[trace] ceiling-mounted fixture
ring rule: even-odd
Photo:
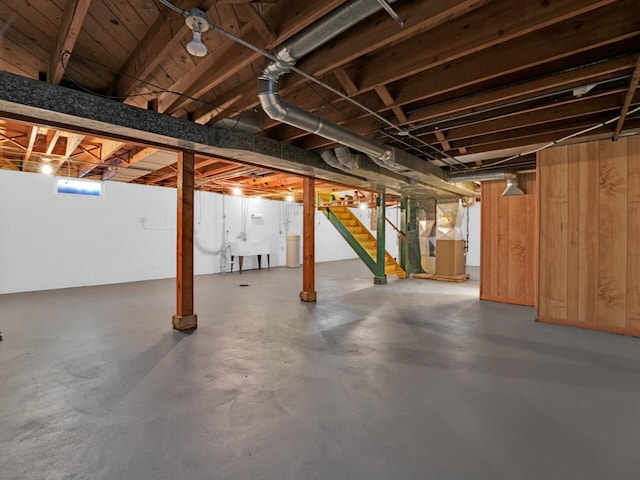
[[[502,194],[502,196],[507,196],[524,195],[525,192],[519,187],[517,181],[517,176],[515,179],[509,178],[506,179],[506,183],[507,185],[505,189]]]
[[[233,187],[232,190],[233,195],[237,195],[236,196],[242,195],[242,189],[238,187]]]
[[[188,53],[197,57],[202,57],[206,55],[208,50],[206,46],[201,39],[201,33],[207,31],[209,28],[209,23],[204,12],[195,8],[191,10],[185,20],[186,24],[193,32],[193,38],[186,46]]]
[[[50,164],[46,163],[41,166],[41,172],[46,175],[51,175],[53,172],[52,166]]]

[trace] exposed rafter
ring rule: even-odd
[[[632,102],[636,92],[640,78],[640,57],[639,57],[635,67],[627,93],[624,101],[619,120],[618,120],[613,137],[613,141],[617,140],[622,130],[630,106]]]
[[[64,62],[67,60],[63,58],[64,52],[72,52],[83,24],[86,15],[90,6],[91,0],[67,0],[67,4],[58,31],[55,46],[50,57],[47,78],[50,83],[58,84],[62,78],[64,73]]]

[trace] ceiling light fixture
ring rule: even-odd
[[[368,208],[368,203],[365,201],[359,203],[359,208],[363,210],[364,210]]]
[[[185,21],[187,25],[193,32],[193,38],[186,46],[188,53],[197,57],[202,57],[206,55],[208,50],[206,46],[201,39],[201,33],[207,31],[209,28],[209,24],[205,13],[198,9],[191,9]]]
[[[233,195],[242,195],[242,189],[238,187],[233,187],[232,190]]]
[[[50,175],[53,173],[53,169],[51,165],[47,163],[46,163],[42,165],[40,169],[42,173],[46,175]]]
[[[293,202],[294,198],[293,195],[290,194],[286,196],[286,201],[289,202]]]

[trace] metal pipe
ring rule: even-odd
[[[275,81],[283,74],[289,72],[296,61],[326,43],[372,14],[380,10],[380,5],[371,0],[353,0],[325,16],[280,46],[274,54],[276,60],[264,65],[259,78]],[[393,3],[398,0],[390,0],[389,3]]]
[[[386,0],[377,0],[378,2],[384,9],[400,26],[404,26],[404,22],[399,16],[392,8],[389,4],[390,2]]]
[[[517,174],[513,172],[505,170],[496,170],[494,171],[482,171],[466,172],[458,174],[450,174],[448,179],[452,182],[486,181],[503,180],[509,179],[513,180],[517,179]]]

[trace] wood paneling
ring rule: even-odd
[[[538,154],[538,169],[540,185],[540,237],[539,320],[640,336],[640,246],[640,137],[628,137],[615,142],[605,141],[559,147],[543,151]]]
[[[482,187],[481,232],[481,268],[480,299],[533,306],[536,298],[537,257],[536,244],[536,209],[537,199],[535,174],[520,175],[519,182],[526,195],[516,196],[501,196],[506,186],[504,181],[483,182]]]

